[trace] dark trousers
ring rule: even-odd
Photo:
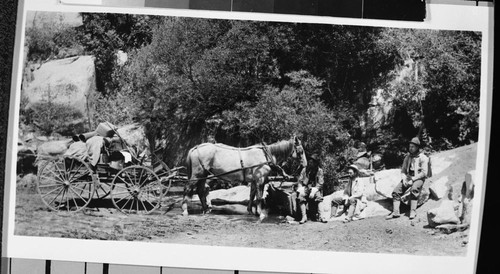
[[[411,188],[410,193],[410,199],[413,200],[417,200],[420,194],[422,187],[424,183],[424,180],[418,180],[413,182],[412,186],[404,186],[402,181],[396,186],[392,193],[392,195],[394,199],[399,201],[408,188]]]

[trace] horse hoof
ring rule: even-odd
[[[187,215],[188,217],[188,212],[182,212],[182,216],[186,217]]]

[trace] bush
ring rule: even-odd
[[[33,123],[43,135],[49,136],[56,133],[66,136],[72,135],[77,132],[84,132],[84,120],[81,112],[67,105],[50,102],[39,102],[32,105],[29,112],[32,116],[26,119]]]

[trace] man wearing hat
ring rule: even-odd
[[[311,155],[306,168],[303,168],[301,173],[298,178],[297,194],[297,202],[299,206],[301,215],[301,219],[299,222],[301,225],[307,221],[307,213],[306,209],[309,202],[309,208],[317,208],[318,203],[322,200],[323,196],[322,194],[324,181],[323,169],[320,166],[319,154]],[[319,215],[319,210],[316,210],[315,214],[318,213]],[[326,220],[319,219],[323,222],[326,222]]]
[[[387,216],[386,219],[391,219],[400,217],[400,207],[401,197],[410,187],[410,213],[409,218],[413,220],[416,216],[416,210],[419,196],[423,185],[428,173],[429,158],[420,150],[421,145],[418,137],[414,137],[409,144],[409,151],[404,160],[401,171],[401,182],[397,185],[392,193],[393,199],[393,212]]]
[[[365,190],[365,184],[358,178],[359,170],[357,166],[353,164],[348,167],[349,181],[345,188],[343,196],[332,200],[332,210],[331,214],[334,216],[336,215],[337,207],[340,205],[344,205],[344,213],[347,208],[347,216],[343,222],[348,222],[359,219],[358,217],[354,216],[355,212],[361,210],[362,205],[366,202],[366,198],[364,194]]]

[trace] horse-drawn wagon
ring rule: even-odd
[[[144,154],[136,153],[131,153],[131,160],[127,165],[117,168],[106,161],[114,151],[105,149],[99,162],[93,164],[86,158],[75,157],[71,155],[43,158],[38,170],[37,190],[46,206],[55,211],[81,211],[94,201],[108,197],[115,208],[124,213],[141,213],[148,214],[161,207],[174,182],[184,186],[182,205],[183,214],[187,216],[187,200],[194,192],[199,195],[202,206],[202,210],[207,211],[207,195],[206,182],[213,180],[248,182],[252,187],[249,207],[255,196],[257,203],[257,212],[261,212],[261,219],[265,218],[260,207],[260,202],[265,195],[263,191],[263,185],[272,168],[290,157],[299,158],[305,156],[299,139],[293,136],[290,140],[282,141],[268,145],[257,145],[246,148],[237,148],[219,144],[201,144],[189,151],[187,158],[187,174],[181,174],[182,167],[170,169],[161,159],[152,152]],[[115,130],[115,138],[124,144],[128,151],[133,151]]]
[[[114,152],[113,149],[103,149],[98,163],[93,166],[88,157],[76,157],[72,155],[48,156],[38,156],[39,168],[36,188],[44,204],[50,209],[56,211],[80,211],[87,207],[92,201],[101,200],[107,197],[118,210],[124,213],[139,213],[148,214],[158,209],[171,186],[172,181],[183,181],[187,180],[186,176],[181,176],[179,172],[183,167],[170,169],[161,159],[152,152],[141,155],[131,154],[131,159],[126,165],[120,168],[113,167],[108,160],[110,155]],[[116,135],[113,139],[128,146],[115,130]]]

